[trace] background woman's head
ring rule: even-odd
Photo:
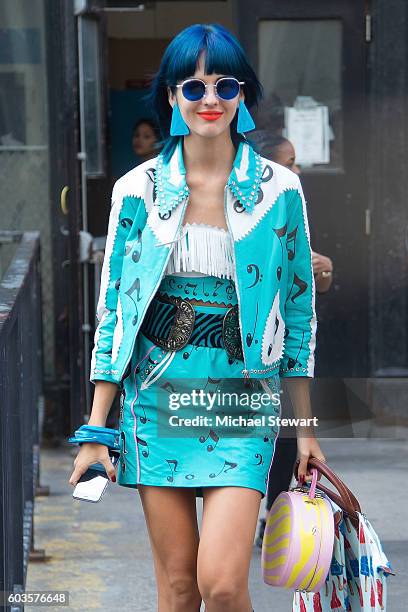
[[[246,106],[250,108],[256,104],[261,96],[262,88],[242,48],[233,35],[220,25],[205,25],[197,24],[187,28],[177,35],[166,49],[158,72],[153,82],[151,97],[153,108],[156,113],[163,137],[166,141],[164,153],[170,155],[179,139],[170,137],[170,128],[173,106],[177,99],[184,119],[192,133],[213,138],[231,126],[231,136],[235,145],[244,138],[236,132],[237,118],[236,113],[240,99],[245,99]],[[181,91],[176,85],[193,76],[198,76],[210,85],[207,89],[207,95],[199,101],[193,102],[185,99]],[[216,97],[212,86],[220,76],[231,76],[244,83],[239,93],[234,99],[226,101]],[[201,117],[196,112],[218,109],[223,115],[216,121],[207,121]]]
[[[293,144],[283,136],[277,135],[268,140],[267,145],[264,145],[262,153],[268,158],[288,168],[298,175],[300,174],[300,168],[296,164],[296,153]]]
[[[147,160],[157,155],[157,147],[160,136],[159,130],[157,125],[151,118],[143,118],[136,122],[133,128],[132,135],[132,146],[134,153],[143,160]]]

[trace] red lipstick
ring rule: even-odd
[[[203,111],[205,112],[201,112],[197,113],[200,117],[207,121],[215,121],[221,117],[223,113],[222,112],[212,111]]]

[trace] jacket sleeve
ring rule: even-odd
[[[101,276],[100,289],[96,315],[98,323],[95,333],[90,372],[90,381],[102,380],[119,384],[114,377],[117,373],[112,368],[112,346],[113,334],[117,318],[116,312],[125,244],[128,235],[134,218],[134,211],[128,198],[122,198],[119,179],[115,184],[113,188],[111,206],[105,250]]]
[[[280,376],[285,377],[297,376],[314,377],[314,354],[316,342],[316,332],[317,322],[315,308],[315,287],[312,263],[312,253],[310,243],[310,235],[305,201],[303,191],[299,180],[297,177],[297,186],[288,204],[288,221],[286,243],[287,247],[288,281],[285,309],[285,341],[284,352],[280,366]]]

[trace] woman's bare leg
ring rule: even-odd
[[[258,517],[261,498],[261,493],[253,489],[238,487],[203,487],[203,516],[197,563],[197,579],[201,595],[206,605],[205,612],[253,612],[248,589],[248,577],[254,537]]]
[[[138,486],[145,517],[154,560],[158,592],[158,612],[199,612],[201,603],[201,597],[197,584],[196,564],[199,541],[199,534],[197,522],[195,489],[183,488],[160,487],[143,485]]]

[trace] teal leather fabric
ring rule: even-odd
[[[312,377],[314,373],[314,356],[316,331],[315,292],[306,204],[299,178],[290,170],[258,155],[248,143],[241,143],[237,151],[232,170],[225,189],[224,208],[227,225],[233,239],[237,295],[244,359],[240,375],[244,378],[264,378],[275,375]],[[183,157],[183,137],[168,163],[160,156],[133,169],[115,183],[112,196],[112,204],[97,312],[99,323],[96,331],[90,377],[91,381],[106,380],[120,385],[130,363],[140,326],[149,305],[162,281],[174,242],[179,238],[189,196]]]
[[[196,495],[202,496],[202,488],[208,486],[237,486],[257,489],[264,497],[279,428],[277,424],[239,425],[221,427],[216,420],[216,416],[228,415],[259,418],[260,410],[232,403],[216,401],[210,411],[201,406],[170,408],[170,398],[200,389],[208,393],[238,393],[240,400],[247,393],[254,398],[242,379],[240,362],[229,358],[224,349],[188,344],[180,351],[165,351],[139,332],[129,369],[122,383],[119,423],[121,454],[118,470],[118,484],[135,489],[140,484],[159,486],[196,488]],[[267,416],[281,416],[279,396],[280,385],[279,374],[260,381],[249,382],[257,386],[252,392],[275,394],[275,401],[261,411]],[[177,423],[186,416],[191,417],[201,416],[208,420],[195,427],[185,426],[182,430]],[[194,306],[197,313],[206,312],[206,307]],[[169,425],[170,416],[177,420],[174,426]],[[220,312],[226,312],[228,308],[212,307]],[[260,385],[267,384],[266,390]]]

